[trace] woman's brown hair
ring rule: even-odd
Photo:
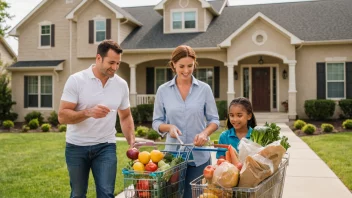
[[[195,70],[198,64],[196,59],[196,55],[194,50],[189,46],[185,45],[181,45],[177,47],[176,47],[172,53],[171,59],[168,63],[168,64],[174,73],[176,72],[173,63],[175,63],[181,59],[187,57],[191,57],[195,62],[195,68],[194,68]]]

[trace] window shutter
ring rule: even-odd
[[[24,108],[28,108],[28,76],[24,76]]]
[[[325,63],[317,63],[317,99],[326,99],[326,70]]]
[[[167,71],[167,81],[169,81],[173,79],[173,72],[171,68],[166,69]]]
[[[106,39],[111,39],[111,19],[106,19]]]
[[[147,94],[155,94],[154,85],[154,68],[152,67],[147,67],[146,70],[146,86]]]
[[[92,44],[94,43],[94,21],[93,20],[89,20],[89,43]]]
[[[346,70],[345,68],[346,72],[346,98],[348,99],[352,99],[352,62],[347,62],[346,65]]]
[[[215,98],[219,98],[220,96],[220,68],[219,66],[215,66],[214,69],[214,96]]]
[[[51,47],[55,47],[55,24],[52,24],[51,27]]]

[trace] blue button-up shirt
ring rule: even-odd
[[[236,134],[235,129],[233,128],[230,129],[225,131],[221,133],[218,143],[220,144],[224,144],[231,145],[239,152],[238,147],[240,140]],[[245,137],[248,139],[250,138],[253,129],[250,126],[248,130],[248,131]],[[225,156],[225,152],[219,151],[218,151],[216,155],[216,158],[218,158],[221,156]]]
[[[157,131],[162,135],[167,134],[166,143],[178,143],[177,139],[173,138],[167,133],[160,133],[159,128],[160,124],[171,124],[177,126],[182,133],[181,140],[186,144],[193,144],[195,136],[204,130],[209,123],[214,123],[219,127],[219,118],[215,101],[212,91],[209,85],[196,79],[196,78],[192,76],[192,84],[189,92],[184,102],[176,84],[177,75],[170,81],[165,83],[159,87],[157,91],[154,105],[153,122],[153,129]],[[202,165],[208,161],[211,153],[203,151],[193,151],[193,156],[196,166]],[[175,146],[166,145],[165,150],[176,150]]]

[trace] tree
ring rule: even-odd
[[[11,107],[17,103],[14,101],[12,101],[11,89],[9,87],[9,80],[6,75],[2,74],[1,73],[0,80],[0,123],[1,123],[5,120],[11,120],[13,121],[17,119],[18,115],[19,114],[11,112]]]
[[[11,19],[13,16],[8,13],[7,10],[11,6],[4,0],[0,0],[0,34],[1,36],[5,36],[6,31],[11,27],[7,25],[6,22],[7,19]]]

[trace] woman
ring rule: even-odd
[[[194,51],[191,47],[184,45],[180,45],[173,51],[171,59],[168,64],[174,73],[176,74],[172,80],[163,84],[158,88],[154,105],[153,122],[153,126],[154,130],[158,131],[162,136],[167,135],[166,139],[166,143],[178,143],[177,137],[185,144],[193,144],[197,146],[201,146],[208,141],[208,137],[219,127],[219,119],[215,100],[211,89],[209,85],[198,80],[192,75],[197,66],[196,55]],[[198,151],[194,151],[192,156],[194,161],[188,163],[186,178],[184,197],[192,197],[190,182],[202,174],[204,169],[207,165],[211,164],[209,152]],[[166,146],[166,150],[177,149],[173,146]]]

